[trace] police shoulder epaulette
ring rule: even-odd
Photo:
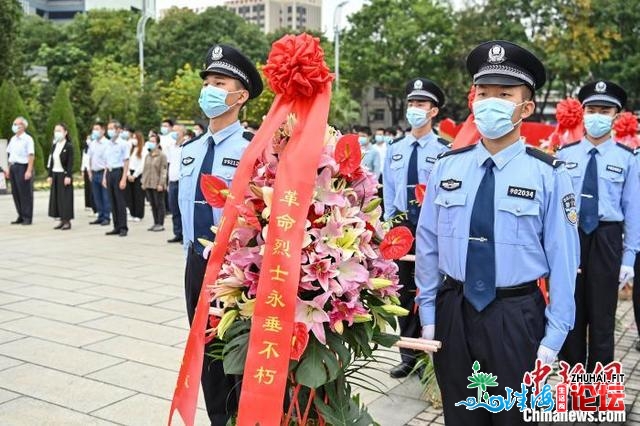
[[[443,138],[439,137],[437,139],[439,143],[449,148],[451,147],[451,142]]]
[[[201,138],[206,134],[204,133],[191,139],[185,142],[180,146],[183,147]]]
[[[465,152],[471,150],[475,148],[477,144],[474,144],[452,150],[441,153],[438,157],[439,159],[442,158],[449,156],[454,155]]]
[[[637,150],[619,142],[617,142],[616,145],[621,148],[629,152],[634,155],[638,154],[637,153]]]
[[[555,168],[559,167],[560,165],[564,164],[564,162],[551,155],[548,154],[538,149],[531,147],[526,147],[526,153],[531,156],[546,163],[547,164]]]
[[[403,136],[396,138],[391,141],[388,145],[392,145],[401,140],[404,139],[404,136]]]
[[[243,138],[248,141],[251,141],[253,139],[254,135],[255,134],[249,131],[244,131],[243,134]]]
[[[559,151],[568,147],[574,146],[580,143],[581,141],[582,140],[577,140],[579,141],[572,142],[559,147],[557,150]]]

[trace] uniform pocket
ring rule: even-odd
[[[392,160],[390,164],[390,169],[394,170],[401,169],[404,167],[404,160]]]
[[[499,199],[497,204],[498,208],[498,216],[495,223],[500,223],[505,232],[501,236],[502,241],[496,242],[504,242],[509,244],[524,245],[534,244],[538,239],[538,233],[540,218],[540,204],[534,200],[520,199],[511,197]]]
[[[624,175],[608,171],[604,175],[600,176],[601,182],[604,186],[612,204],[615,205],[619,205],[622,194],[623,184],[624,186]]]
[[[195,166],[191,165],[192,166],[183,166],[180,168],[179,177],[181,179],[188,176],[191,176],[193,173]]]
[[[467,194],[462,192],[441,192],[435,197],[434,203],[439,206],[438,211],[438,226],[437,231],[439,236],[446,236],[450,237],[454,236],[458,236],[462,237],[462,235],[456,235],[456,229],[462,229],[464,221],[464,213],[467,200]]]

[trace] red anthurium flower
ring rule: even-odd
[[[200,187],[207,203],[213,207],[219,208],[223,208],[229,191],[225,182],[216,176],[204,174],[201,176]]]
[[[309,333],[305,324],[300,322],[295,322],[294,325],[292,340],[292,346],[291,350],[290,359],[294,360],[299,361],[307,346],[309,338]]]
[[[354,134],[350,134],[341,137],[336,144],[334,156],[336,161],[339,165],[339,170],[341,175],[349,175],[359,168],[361,161],[361,149],[358,140],[358,135]]]
[[[218,325],[221,319],[221,318],[218,317],[210,314],[208,324],[209,322],[209,328],[215,330],[212,330],[209,334],[205,336],[205,344],[207,344],[213,340],[216,336],[218,331],[214,329],[218,326]]]
[[[400,226],[392,229],[386,234],[380,245],[380,251],[384,259],[390,260],[393,259],[398,259],[409,253],[410,250],[413,244],[414,238],[410,230],[404,226]]]
[[[422,206],[424,200],[426,189],[426,185],[424,184],[417,184],[415,187],[415,194],[417,203],[421,206]]]

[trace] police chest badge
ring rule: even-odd
[[[429,163],[435,163],[437,159],[438,158],[432,157],[426,157],[426,162]]]
[[[448,191],[452,191],[460,188],[462,184],[462,181],[457,180],[453,179],[447,179],[449,180],[444,180],[440,182],[440,187],[445,190]]]
[[[568,169],[573,169],[577,167],[578,165],[578,163],[572,162],[566,162],[565,164],[565,168]]]
[[[186,166],[186,165],[190,165],[195,159],[192,157],[186,157],[182,159],[182,164]]]
[[[508,196],[516,197],[521,198],[533,200],[535,199],[536,190],[532,189],[512,186],[509,186],[507,192]]]
[[[623,168],[617,166],[611,165],[607,165],[606,168],[607,171],[610,171],[618,174],[622,174],[624,170]]]
[[[572,225],[576,225],[578,220],[578,215],[576,207],[576,202],[575,195],[572,193],[567,195],[562,198],[562,202],[565,215],[567,219]]]
[[[392,156],[392,160],[394,161],[398,161],[402,159],[403,157],[403,155],[401,154],[396,154]]]
[[[227,158],[223,158],[222,165],[226,166],[235,167],[237,168],[239,164],[239,160],[237,159]]]

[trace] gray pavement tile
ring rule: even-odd
[[[52,301],[59,303],[71,305],[77,305],[94,301],[99,299],[99,297],[82,294],[75,292],[51,288],[41,286],[29,285],[30,286],[21,287],[5,290],[6,292],[21,296],[27,295],[32,298],[43,300]]]
[[[29,337],[24,339],[7,343],[0,345],[0,354],[16,359],[27,362],[82,376],[123,362],[123,360],[118,358],[90,351],[39,339]]]
[[[162,323],[173,320],[183,315],[174,311],[150,306],[145,306],[133,303],[108,298],[104,298],[99,300],[81,305],[82,308],[88,309],[100,312],[152,322]]]
[[[52,277],[67,278],[79,278],[88,276],[90,274],[88,272],[75,269],[71,269],[63,268],[57,266],[51,265],[38,265],[37,272],[40,274],[48,275]],[[34,272],[32,266],[29,266],[18,269],[24,271],[25,274],[29,274]]]
[[[111,339],[91,345],[87,346],[86,349],[111,355],[117,357],[167,369],[177,371],[180,365],[182,359],[183,351],[179,349],[155,343],[146,342],[124,336],[118,336]]]
[[[0,292],[0,306],[4,306],[8,304],[20,301],[27,300],[27,298],[22,296],[18,296],[11,294]]]
[[[157,282],[155,287],[148,290],[148,291],[173,297],[180,298],[184,299],[184,287],[181,287],[174,284],[170,285],[166,285],[157,286]]]
[[[154,304],[153,306],[159,307],[172,310],[183,313],[186,311],[184,297],[175,297],[166,301]]]
[[[127,278],[123,277],[113,276],[109,274],[97,274],[85,279],[95,285],[100,284],[109,285],[115,287],[120,287],[135,290],[142,290],[146,291],[153,288],[157,287],[158,283],[151,282],[140,279]]]
[[[187,338],[187,333],[182,329],[167,326],[134,319],[117,316],[110,316],[86,322],[81,325],[84,327],[93,328],[117,334],[131,337],[146,341],[172,346],[181,342]]]
[[[162,398],[170,398],[174,391],[178,375],[177,372],[161,368],[130,361],[106,368],[88,375],[87,377],[98,381],[115,385],[142,393]]]
[[[10,426],[89,426],[101,426],[116,425],[114,423],[43,401],[27,397],[20,397],[0,405],[0,424]]]
[[[137,426],[153,426],[162,425],[167,423],[169,411],[171,404],[169,400],[162,399],[146,395],[138,394],[112,405],[91,413],[95,416],[113,421],[124,425]],[[197,410],[195,423],[197,426],[210,424],[207,420],[206,413],[202,410]],[[181,424],[180,420],[174,419],[173,425]]]
[[[31,285],[35,285],[63,290],[77,290],[82,288],[91,287],[90,283],[84,281],[80,281],[72,278],[66,278],[56,277],[39,273],[31,273],[27,274],[24,274],[20,276],[15,276],[11,278],[12,281],[19,282]]]
[[[185,307],[185,312],[182,316],[172,320],[163,323],[163,325],[179,328],[186,330],[189,330],[189,326],[186,314],[186,309]]]
[[[0,355],[0,370],[4,370],[15,367],[24,363],[22,361],[12,358]],[[2,386],[2,383],[0,383],[0,386]]]
[[[405,424],[422,412],[427,406],[426,401],[406,398],[396,395],[386,395],[377,399],[367,407],[369,412],[373,418],[382,425],[389,426],[400,426]]]
[[[88,413],[133,395],[133,392],[114,386],[31,364],[23,364],[0,372],[0,381],[2,387],[6,389],[78,411]]]
[[[11,332],[4,330],[0,330],[0,344],[17,340],[24,338],[25,336],[20,334]]]
[[[25,318],[27,315],[3,309],[0,308],[0,324],[4,323],[5,322],[12,321],[21,318]]]
[[[122,300],[127,302],[136,303],[144,305],[152,305],[169,299],[169,297],[162,295],[141,291],[126,289],[121,287],[117,287],[106,285],[97,285],[79,290],[80,293],[94,295],[104,297],[108,297],[112,299]]]
[[[20,302],[4,305],[3,308],[9,310],[68,323],[75,324],[99,318],[105,316],[106,314],[77,307],[41,300],[30,299]]]
[[[0,388],[0,404],[4,403],[11,400],[19,397],[21,395]],[[2,406],[0,405],[0,413],[2,410]],[[0,417],[1,419],[1,414]]]
[[[112,334],[42,318],[33,317],[29,317],[8,322],[4,322],[0,324],[1,329],[7,330],[51,341],[79,347],[110,338]]]

